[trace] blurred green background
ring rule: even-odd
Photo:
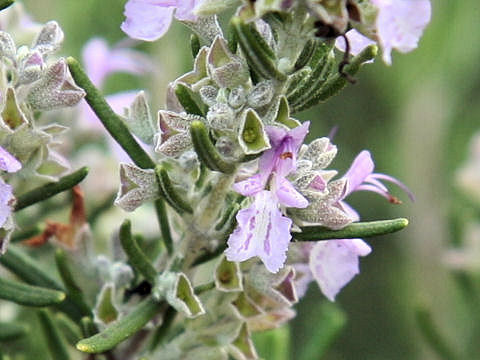
[[[390,174],[404,181],[416,195],[415,203],[406,202],[400,206],[393,206],[370,192],[351,195],[350,202],[362,215],[364,220],[406,217],[410,219],[410,228],[395,235],[370,240],[373,250],[372,254],[361,261],[361,274],[341,292],[334,307],[325,301],[316,286],[312,285],[306,297],[297,305],[298,315],[290,327],[290,355],[263,355],[268,359],[315,360],[324,344],[325,334],[332,330],[325,325],[331,323],[334,329],[347,320],[345,326],[325,355],[324,359],[437,359],[437,355],[426,345],[415,321],[415,308],[421,304],[430,311],[438,329],[455,348],[461,349],[473,337],[471,310],[456,281],[457,277],[442,264],[442,254],[451,242],[460,243],[459,233],[451,230],[452,209],[462,209],[455,202],[453,179],[454,171],[466,157],[469,139],[480,126],[480,43],[480,3],[476,0],[446,1],[432,0],[433,16],[417,50],[407,55],[394,54],[393,66],[388,67],[379,60],[361,71],[356,83],[328,102],[298,116],[313,121],[312,138],[327,135],[334,125],[340,126],[335,139],[339,152],[334,165],[342,173],[360,150],[369,149],[374,156],[377,171]],[[64,54],[79,57],[82,45],[93,36],[104,37],[112,44],[125,38],[119,27],[123,19],[123,0],[86,0],[80,1],[24,0],[25,7],[39,23],[54,19],[60,23],[65,33]],[[192,62],[189,47],[189,33],[179,24],[175,24],[166,37],[154,43],[139,43],[137,48],[147,51],[156,58],[158,69],[156,76],[142,79],[125,75],[114,75],[107,83],[106,92],[139,88],[148,89],[154,109],[163,105],[165,84],[191,68]],[[279,337],[288,339],[288,330],[282,330]],[[264,337],[258,342],[269,343]]]

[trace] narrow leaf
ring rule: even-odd
[[[243,20],[238,17],[234,17],[231,21],[232,28],[235,33],[235,37],[240,45],[250,66],[253,69],[263,77],[267,79],[276,79],[280,81],[286,81],[286,75],[280,72],[276,67],[274,59],[275,59],[275,55],[273,51],[254,27],[254,25],[244,23]]]
[[[16,0],[3,0],[1,1],[0,2],[0,11],[5,9],[12,5],[15,1]]]
[[[131,225],[130,220],[126,219],[123,223],[121,227],[119,236],[122,247],[127,255],[129,261],[133,268],[145,277],[146,280],[153,284],[157,275],[157,272],[151,262],[143,252],[136,241],[132,236],[131,231]]]
[[[22,337],[26,335],[28,331],[28,328],[24,325],[19,323],[15,323],[11,322],[11,323],[0,322],[0,341],[10,341],[15,340]]]
[[[34,189],[17,197],[17,203],[16,201],[15,211],[21,210],[27,207],[47,199],[57,194],[70,189],[82,181],[87,175],[89,171],[87,167],[84,167],[69,175],[65,176],[61,178],[56,182],[51,182]]]
[[[81,340],[76,346],[78,350],[88,353],[101,353],[111,349],[137,332],[160,311],[164,303],[158,302],[151,298],[148,298],[138,305],[132,312],[106,328],[105,330],[89,338]]]
[[[194,148],[201,162],[212,170],[230,174],[235,171],[235,165],[224,160],[211,141],[206,126],[200,121],[193,121],[190,128],[190,131]]]
[[[60,275],[65,286],[67,295],[71,301],[75,304],[83,316],[93,316],[90,306],[86,302],[84,295],[81,289],[76,282],[74,278],[67,259],[65,251],[61,249],[57,249],[55,255],[55,259],[58,271]]]
[[[408,220],[403,218],[399,218],[397,219],[354,223],[346,226],[339,230],[332,230],[322,226],[310,226],[302,227],[302,233],[292,232],[294,239],[298,241],[312,241],[336,239],[344,239],[363,238],[393,233],[401,230],[408,226]]]
[[[59,360],[70,360],[70,355],[69,357],[68,351],[62,339],[58,330],[50,316],[48,312],[43,310],[38,312],[40,323],[43,329],[43,333],[46,337],[48,346],[50,353],[52,359]]]
[[[181,215],[184,211],[192,215],[193,211],[187,200],[182,197],[175,188],[171,181],[167,171],[163,165],[158,165],[155,169],[156,176],[161,189],[161,192],[167,202]]]
[[[63,301],[66,296],[63,292],[55,290],[24,284],[17,281],[10,280],[0,277],[0,299],[8,300],[21,305],[42,307],[43,306],[49,306],[57,304]]]
[[[144,168],[154,168],[154,162],[137,142],[130,132],[127,126],[117,114],[113,111],[97,88],[92,83],[76,59],[69,57],[67,63],[70,69],[72,76],[77,84],[85,90],[86,94],[85,99],[110,134],[115,140],[126,152],[137,166]]]

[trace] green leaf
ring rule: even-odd
[[[172,183],[169,176],[165,166],[161,164],[156,166],[155,171],[156,177],[161,189],[161,193],[165,199],[169,204],[174,209],[180,214],[182,214],[185,212],[192,214],[193,210],[187,200],[182,197]]]
[[[441,359],[446,360],[457,360],[462,358],[457,355],[455,351],[452,350],[446,339],[442,336],[437,328],[434,324],[432,320],[431,314],[426,308],[422,307],[417,307],[415,313],[417,324],[425,340]]]
[[[51,182],[36,188],[26,193],[22,194],[17,197],[17,201],[15,207],[15,211],[21,210],[27,207],[47,199],[57,194],[70,189],[82,181],[87,175],[89,171],[87,167],[84,167],[69,175],[65,176],[61,178],[56,182]]]
[[[177,83],[175,87],[175,93],[180,103],[188,114],[192,114],[204,117],[207,112],[207,108],[205,104],[204,105],[199,96],[195,93],[187,86],[181,83]]]
[[[96,315],[104,324],[108,324],[116,320],[117,320],[119,314],[114,304],[113,299],[114,291],[113,284],[106,284],[102,289],[99,295],[99,299],[96,308]]]
[[[256,29],[253,24],[247,24],[239,17],[234,17],[231,21],[232,28],[235,33],[235,37],[238,41],[251,68],[258,74],[267,79],[275,79],[279,81],[285,81],[287,77],[277,69],[275,62],[275,55],[273,51]]]
[[[61,249],[57,249],[55,255],[55,259],[58,271],[60,275],[65,286],[67,295],[70,300],[74,303],[79,310],[83,316],[93,316],[90,306],[86,302],[84,295],[81,289],[76,282],[71,271],[65,251]]]
[[[24,284],[17,281],[10,280],[0,277],[0,299],[11,301],[21,305],[39,307],[55,305],[63,301],[66,296],[63,292],[35,286]]]
[[[226,161],[217,150],[210,139],[207,128],[201,121],[196,120],[191,123],[190,130],[193,145],[200,161],[212,170],[222,172],[228,174],[232,174],[236,168],[235,164]]]
[[[158,302],[152,298],[147,298],[134,308],[132,312],[117,321],[98,334],[78,342],[76,346],[78,350],[88,353],[101,353],[111,349],[137,332],[142,329],[144,325],[154,317],[161,309],[164,305],[160,302]]]
[[[121,226],[119,236],[122,247],[127,255],[129,262],[135,270],[144,276],[146,280],[153,284],[155,283],[157,272],[151,262],[143,252],[140,248],[135,240],[132,236],[131,231],[131,224],[130,220],[126,219]]]
[[[11,322],[7,323],[3,322],[0,322],[0,341],[12,341],[22,337],[26,335],[28,331],[28,328],[24,325],[19,323]]]
[[[300,97],[291,108],[293,112],[297,112],[302,111],[319,103],[324,101],[340,92],[346,85],[348,81],[346,77],[338,72],[328,78],[319,89],[312,93],[310,92]],[[344,73],[353,76],[358,72],[362,64],[363,64],[367,61],[374,59],[377,55],[378,49],[374,44],[367,47],[359,54],[352,59],[349,64],[344,67]]]
[[[263,123],[255,111],[251,109],[247,110],[242,118],[238,139],[244,153],[248,155],[257,154],[271,147],[268,136],[266,133]]]
[[[242,275],[239,264],[238,262],[231,262],[227,260],[225,256],[223,256],[215,269],[215,285],[218,290],[225,292],[233,292],[242,291],[243,287],[242,280]]]
[[[153,168],[155,165],[153,161],[149,156],[137,142],[121,118],[113,111],[97,88],[92,83],[76,59],[69,57],[67,62],[73,78],[77,84],[85,90],[86,94],[85,99],[110,134],[115,140],[126,152],[137,166],[144,168]]]
[[[403,218],[399,218],[397,219],[354,223],[346,226],[339,230],[332,230],[322,226],[309,226],[301,227],[302,233],[292,232],[293,238],[297,241],[312,241],[336,239],[344,239],[363,238],[387,234],[399,231],[408,226],[408,220]]]
[[[58,330],[50,316],[48,312],[44,310],[38,312],[39,319],[43,330],[43,333],[46,338],[51,357],[52,359],[59,360],[70,360],[70,355],[69,357],[68,351],[62,339]]]

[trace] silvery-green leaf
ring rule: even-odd
[[[157,198],[160,194],[154,171],[151,169],[142,169],[132,164],[120,163],[120,187],[115,200],[115,205],[119,206],[126,211],[132,211],[145,202]]]
[[[143,141],[147,144],[153,144],[154,135],[156,131],[149,108],[144,91],[140,91],[136,96],[128,111],[127,123],[131,131]]]
[[[0,229],[0,256],[6,252],[12,234],[15,229],[15,224],[12,216],[10,215],[9,215],[3,224]],[[14,201],[12,197],[12,206]]]
[[[236,109],[242,106],[246,103],[246,94],[245,90],[242,86],[238,86],[238,87],[232,89],[228,97],[228,103],[231,107]]]
[[[326,137],[322,137],[314,140],[313,142],[309,144],[307,150],[303,156],[306,159],[312,161],[314,169],[323,169],[328,166],[337,154],[337,147],[331,144],[330,139]]]
[[[28,84],[33,82],[39,79],[43,75],[44,63],[42,55],[40,52],[35,50],[28,53],[19,61],[20,63],[18,67],[18,84]]]
[[[294,128],[300,125],[302,124],[297,120],[290,117],[290,114],[288,102],[287,98],[283,95],[280,99],[275,120],[278,123],[288,127],[290,129]]]
[[[222,103],[217,103],[211,107],[210,107],[206,117],[208,123],[213,129],[220,130],[232,130],[236,116],[235,112],[227,105]]]
[[[224,292],[237,292],[243,290],[242,279],[242,275],[239,264],[238,262],[231,262],[227,260],[225,256],[222,256],[220,261],[215,269],[215,284],[217,289]]]
[[[254,108],[259,108],[264,106],[270,103],[273,97],[274,93],[274,87],[271,81],[264,81],[257,84],[252,90],[248,96],[247,101],[250,106]]]
[[[31,105],[34,110],[51,110],[59,108],[74,106],[85,96],[84,90],[79,87],[74,83],[64,59],[60,59],[55,64],[51,65],[43,77],[33,85],[27,97],[27,102]]]
[[[261,152],[271,147],[268,136],[265,131],[263,123],[257,114],[254,110],[248,109],[243,115],[241,121],[240,129],[238,139],[240,145],[245,154],[256,154]]]
[[[50,21],[45,24],[33,43],[32,48],[38,51],[43,54],[47,54],[57,51],[63,41],[64,35],[62,30],[56,21]]]
[[[211,16],[205,16],[199,17],[196,21],[192,22],[188,21],[181,21],[196,33],[200,37],[209,44],[213,42],[216,36],[222,36],[222,31],[220,26],[216,14]]]
[[[237,3],[238,3],[238,0],[203,0],[200,4],[195,7],[194,12],[196,15],[201,16],[215,15],[226,10]]]
[[[189,280],[183,273],[165,272],[159,276],[155,285],[152,291],[152,295],[159,300],[164,299],[173,307],[178,311],[190,318],[194,318],[206,313],[198,297],[196,296]]]
[[[240,58],[230,52],[224,39],[220,37],[216,37],[209,50],[207,58],[208,70],[211,77],[220,87],[227,88],[234,88],[245,83],[249,80],[249,73],[245,63],[243,63]]]
[[[3,122],[9,129],[14,130],[18,128],[22,125],[28,123],[28,122],[24,114],[18,105],[16,96],[14,88],[8,88],[6,94],[5,104],[1,114]]]
[[[208,85],[201,87],[199,92],[201,97],[202,101],[210,107],[214,105],[217,101],[218,90],[216,87],[209,85]]]
[[[254,360],[259,358],[257,354],[246,323],[244,323],[240,329],[237,337],[232,343],[229,347],[229,351],[230,355],[232,355],[234,359],[241,360]]]
[[[10,59],[11,61],[15,61],[16,55],[16,47],[14,42],[11,36],[7,32],[1,31],[0,32],[0,56],[6,57]]]
[[[64,174],[70,170],[70,165],[67,159],[57,152],[50,149],[48,149],[48,154],[46,158],[42,163],[36,170],[38,174],[45,177],[46,176],[50,177],[56,180],[56,179]]]
[[[207,59],[208,47],[202,47],[195,58],[194,67],[193,71],[186,73],[179,78],[174,82],[180,82],[191,85],[195,84],[199,82],[208,76],[207,71]]]
[[[119,316],[119,312],[116,307],[114,301],[115,288],[113,283],[106,283],[102,288],[98,296],[94,312],[96,321],[106,325],[116,320]]]

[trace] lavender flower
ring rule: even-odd
[[[201,3],[202,0],[129,0],[125,6],[125,12],[126,20],[121,24],[121,29],[131,37],[137,39],[148,41],[153,41],[158,39],[164,35],[170,26],[173,16],[182,21],[194,21],[197,19],[193,12],[194,8]]]
[[[376,22],[377,33],[383,52],[383,59],[387,64],[391,65],[391,50],[395,49],[403,53],[411,51],[417,47],[417,43],[422,34],[423,30],[430,21],[431,11],[430,0],[370,0],[379,10]]]
[[[368,255],[371,251],[370,246],[360,239],[341,239],[339,240],[319,241],[313,247],[310,252],[309,259],[309,267],[314,279],[316,280],[322,292],[329,300],[334,301],[335,297],[341,289],[359,273],[359,257]]]
[[[0,179],[0,227],[2,230],[0,234],[0,255],[6,252],[7,247],[11,233],[15,227],[11,216],[13,204],[15,200],[13,193],[13,187],[5,183],[1,177]],[[2,147],[0,145],[0,169],[7,172],[15,172],[21,169],[22,165],[18,160]]]
[[[360,152],[354,160],[351,166],[344,176],[347,180],[346,188],[343,198],[355,191],[371,191],[379,194],[384,197],[392,203],[400,203],[400,200],[389,193],[385,185],[382,184],[380,180],[391,182],[397,185],[404,190],[412,201],[414,201],[414,197],[410,190],[402,183],[398,180],[388,175],[377,173],[373,173],[374,168],[374,164],[369,151],[363,150],[365,151]]]
[[[245,196],[254,196],[254,200],[249,208],[241,210],[237,215],[238,226],[230,236],[228,242],[228,248],[225,253],[229,261],[244,261],[257,255],[262,260],[269,271],[275,273],[282,267],[285,261],[287,248],[291,238],[290,231],[292,220],[282,215],[278,205],[290,207],[303,208],[308,206],[308,201],[295,189],[286,176],[296,169],[296,155],[308,131],[309,122],[288,131],[282,128],[274,127],[266,127],[272,148],[264,152],[259,161],[259,173],[234,185],[235,190]],[[268,186],[271,190],[263,190]]]

